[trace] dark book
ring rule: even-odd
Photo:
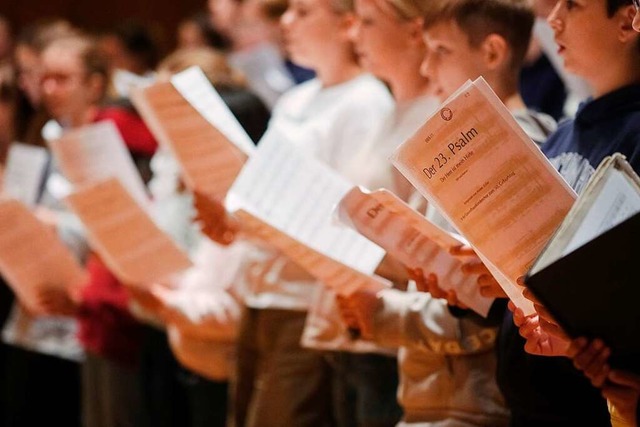
[[[612,349],[611,366],[640,373],[640,281],[635,263],[640,263],[640,180],[620,154],[605,159],[580,197],[527,276],[526,284],[562,327],[572,337],[600,338]]]

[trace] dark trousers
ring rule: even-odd
[[[238,370],[235,400],[236,427],[325,427],[335,425],[332,404],[332,372],[331,367],[322,353],[302,348],[299,344],[307,313],[284,310],[265,310],[247,309],[244,313],[241,323],[238,354]]]
[[[334,369],[334,402],[339,427],[393,427],[399,422],[402,416],[402,411],[397,400],[398,377],[397,358],[374,354],[359,354],[344,352],[331,352],[326,355],[332,362]]]
[[[7,346],[4,365],[0,374],[0,384],[4,406],[4,413],[0,423],[4,427],[38,427],[52,424],[73,427],[80,427],[80,367],[78,363],[17,348]]]
[[[141,427],[222,427],[226,425],[228,401],[228,383],[211,381],[181,367],[171,351],[166,333],[151,327],[145,327],[141,352],[140,379],[142,395]]]

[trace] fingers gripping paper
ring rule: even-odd
[[[173,77],[172,82],[159,83],[134,92],[132,101],[157,140],[163,145],[169,148],[181,166],[185,183],[191,190],[218,197],[223,198],[243,166],[248,156],[255,147],[246,133],[203,74],[198,68],[191,68]]]
[[[355,187],[343,198],[338,207],[338,213],[342,221],[346,223],[383,248],[391,255],[410,268],[421,268],[426,274],[433,273],[437,274],[440,286],[446,290],[454,289],[461,301],[483,316],[487,315],[493,300],[480,296],[476,276],[462,274],[462,261],[450,254],[449,249],[462,243],[453,236],[430,222],[392,193],[386,190],[380,190],[369,193]]]
[[[148,215],[135,201],[118,180],[111,179],[84,188],[67,197],[66,201],[70,208],[80,219],[86,228],[90,244],[120,281],[128,284],[141,286],[162,281],[170,276],[191,266],[190,260],[155,224]]]
[[[71,253],[57,237],[54,231],[41,222],[21,203],[16,200],[5,200],[0,202],[0,271],[23,304],[37,313],[39,304],[37,297],[39,288],[46,287],[56,287],[66,289],[83,285],[85,278],[85,272]]]
[[[473,83],[469,82],[449,100],[443,106],[416,134],[397,149],[391,160],[400,171],[464,236],[471,244],[512,301],[526,313],[533,313],[532,304],[522,296],[522,289],[516,283],[517,278],[524,276],[550,237],[562,221],[576,198],[575,194],[519,126],[485,81],[481,78]]]

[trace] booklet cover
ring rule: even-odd
[[[524,276],[572,206],[576,195],[528,136],[484,80],[480,78],[474,82],[468,82],[434,114],[416,134],[397,149],[391,160],[400,171],[443,215],[469,242],[511,300],[527,314],[533,313],[533,305],[522,296],[522,289],[517,283],[518,278]]]

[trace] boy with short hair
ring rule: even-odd
[[[375,294],[359,291],[342,303],[343,315],[350,326],[359,328],[364,336],[384,345],[401,345],[400,360],[401,383],[398,395],[405,412],[403,425],[437,426],[480,425],[498,426],[508,424],[508,415],[495,382],[495,359],[494,350],[496,330],[505,306],[496,307],[497,319],[484,319],[470,312],[452,314],[445,301],[426,293],[385,290]],[[467,80],[483,76],[533,139],[541,144],[555,128],[555,123],[550,117],[528,111],[518,92],[518,77],[530,39],[534,17],[531,9],[524,0],[456,0],[436,5],[424,18],[424,39],[429,51],[421,69],[438,89],[443,100]]]
[[[594,98],[581,105],[574,120],[563,123],[544,145],[543,150],[560,173],[577,192],[582,191],[595,169],[603,158],[616,152],[624,154],[636,172],[640,171],[640,36],[632,29],[636,10],[631,0],[562,0],[557,3],[548,19],[554,31],[560,54],[564,59],[567,70],[585,79],[594,88]],[[499,362],[498,381],[512,410],[512,426],[610,425],[606,403],[598,391],[565,358],[547,358],[526,354],[523,348],[525,343],[513,323],[511,313],[506,314],[498,345]],[[526,333],[528,349],[543,355],[565,355],[567,347],[538,327],[535,337]]]

